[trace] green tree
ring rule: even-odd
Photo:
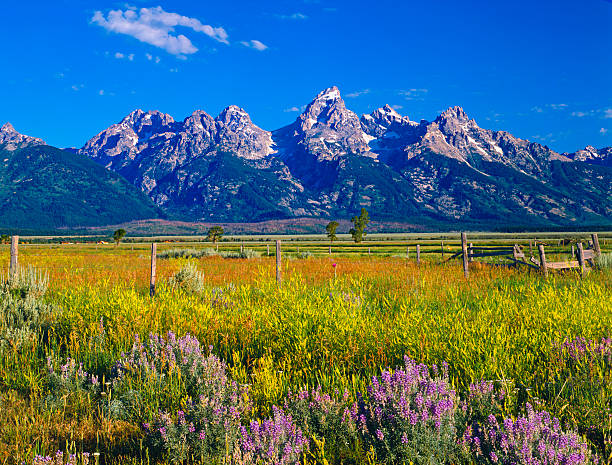
[[[330,240],[331,243],[337,239],[336,231],[339,225],[340,224],[336,221],[331,221],[326,227],[327,236]]]
[[[116,246],[118,246],[121,241],[125,236],[126,235],[126,231],[124,229],[120,228],[113,233],[113,239],[116,243]]]
[[[0,243],[6,244],[7,243],[10,241],[10,236],[6,234],[2,234],[1,236],[0,234]]]
[[[220,226],[212,226],[208,231],[207,236],[207,240],[212,241],[214,245],[214,243],[221,239],[224,233],[224,229]]]
[[[362,208],[359,216],[354,216],[351,220],[354,226],[349,232],[353,238],[356,243],[360,243],[366,235],[365,229],[369,222],[369,214],[365,208]]]

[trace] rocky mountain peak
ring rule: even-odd
[[[565,153],[561,155],[574,161],[585,162],[599,165],[612,166],[612,147],[605,147],[601,149],[597,149],[591,145],[587,145],[584,149],[571,153]]]
[[[0,133],[6,133],[4,134],[12,133],[16,133],[15,129],[14,128],[10,122],[6,122],[0,129]]]
[[[341,97],[340,92],[336,86],[333,86],[320,92],[300,116],[297,121],[303,132],[306,131],[329,129],[342,132],[346,131],[353,132],[360,130],[359,119],[357,115],[351,111],[347,109],[345,103]]]
[[[169,115],[156,110],[144,112],[143,110],[137,109],[129,114],[121,120],[120,125],[131,127],[136,133],[140,133],[144,131],[153,132],[158,132],[161,128],[171,126],[174,122],[173,117]]]
[[[461,122],[466,122],[470,121],[470,119],[461,106],[455,106],[449,108],[442,113],[436,120],[437,122],[442,121],[446,121],[453,120]]]
[[[323,102],[336,101],[340,101],[342,100],[339,89],[336,85],[326,89],[322,91],[315,97],[315,101]]]
[[[235,105],[230,105],[222,111],[216,119],[216,120],[225,124],[229,126],[236,126],[242,124],[252,124],[251,118],[247,112],[243,109]]]
[[[24,135],[16,131],[10,122],[6,122],[0,129],[0,144],[6,144],[6,149],[11,150],[30,146],[41,145],[45,145],[45,142],[41,139]]]

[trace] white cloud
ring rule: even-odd
[[[603,128],[602,127],[599,131],[600,134],[602,135],[606,135],[608,131],[607,129]]]
[[[364,89],[362,90],[347,94],[346,95],[347,98],[356,98],[362,95],[365,95],[370,93],[370,89]]]
[[[124,54],[120,52],[116,52],[114,55],[115,58],[119,59],[123,59],[125,56]]]
[[[84,84],[74,84],[76,85],[72,85],[71,88],[74,91],[78,91],[84,88],[85,87]]]
[[[537,106],[531,108],[531,111],[539,113],[542,113],[544,111],[541,107]]]
[[[153,60],[153,55],[149,53],[146,53],[145,55],[148,61],[149,59],[149,61]]]
[[[406,100],[423,100],[426,93],[428,93],[428,89],[420,88],[411,88],[411,89],[399,91],[399,95],[403,96]]]
[[[134,59],[134,54],[132,53],[133,54],[129,54],[127,58],[128,58],[129,61],[133,61]]]
[[[198,19],[164,11],[160,6],[153,8],[142,8],[138,10],[131,7],[126,10],[111,10],[106,16],[100,11],[96,11],[91,21],[109,31],[131,36],[142,42],[161,48],[174,55],[185,55],[192,54],[198,51],[189,38],[182,34],[173,34],[177,26],[185,27],[204,34],[219,42],[228,43],[228,35],[222,27],[213,27],[209,25],[202,24]]]
[[[301,110],[298,107],[294,106],[289,108],[288,108],[283,111],[285,112],[298,112]]]
[[[251,40],[249,41],[242,41],[240,42],[243,46],[254,49],[259,51],[263,51],[267,49],[269,47],[257,40]]]
[[[298,12],[288,15],[283,15],[279,14],[275,15],[277,18],[285,20],[304,20],[308,18],[308,16],[302,13]]]
[[[592,112],[575,111],[571,113],[571,117],[572,116],[580,118],[587,116]]]
[[[604,117],[607,118],[612,118],[612,109],[608,109],[604,110]]]
[[[391,105],[391,108],[395,109],[393,110],[398,110],[403,109],[403,106],[401,105]]]
[[[105,92],[102,88],[100,91],[99,89],[98,95],[103,96]]]
[[[552,109],[555,110],[563,110],[567,108],[568,106],[568,104],[562,103],[560,104],[548,104],[547,106]]]
[[[172,73],[177,73],[178,71],[178,69],[176,68],[171,68],[168,70]]]

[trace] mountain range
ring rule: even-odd
[[[376,220],[444,227],[466,227],[492,229],[508,226],[525,227],[576,227],[612,225],[612,148],[587,147],[574,153],[558,153],[543,145],[516,138],[507,132],[483,129],[459,107],[451,107],[432,121],[412,121],[387,105],[360,117],[347,108],[336,86],[320,92],[291,125],[269,132],[255,125],[246,111],[232,104],[215,117],[198,110],[180,122],[159,111],[136,110],[89,140],[82,148],[64,152],[69,159],[95,162],[122,182],[126,181],[147,196],[141,210],[130,210],[135,220],[153,212],[171,219],[210,222],[247,222],[304,217],[334,219],[351,217],[364,206]],[[4,153],[27,153],[45,146],[42,140],[20,135],[6,124],[0,131],[0,146]],[[101,224],[102,219],[90,223]]]

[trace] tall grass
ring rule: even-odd
[[[587,436],[592,447],[607,459],[611,449],[612,365],[608,358],[571,358],[565,343],[579,337],[595,342],[610,337],[612,325],[612,281],[609,271],[596,271],[581,280],[576,274],[555,275],[547,279],[535,274],[475,266],[467,283],[458,266],[425,264],[419,267],[400,258],[368,259],[335,258],[337,278],[327,257],[283,262],[283,286],[275,285],[273,259],[225,260],[217,256],[200,259],[197,293],[172,284],[169,279],[186,263],[182,259],[159,262],[160,283],[154,300],[147,295],[147,258],[139,258],[139,252],[115,251],[122,259],[92,250],[36,254],[25,251],[20,259],[50,271],[49,289],[42,299],[59,309],[43,338],[36,339],[26,350],[4,351],[0,371],[2,420],[0,424],[0,460],[29,460],[36,453],[47,454],[72,443],[82,451],[101,450],[110,462],[145,459],[148,449],[141,443],[143,426],[106,409],[85,390],[66,391],[51,410],[42,404],[49,394],[47,356],[62,364],[70,358],[82,365],[82,370],[106,382],[113,377],[113,365],[133,348],[135,334],[145,341],[152,334],[191,334],[227,363],[228,374],[237,384],[249,387],[253,417],[264,418],[273,414],[273,405],[282,405],[289,392],[320,387],[325,392],[346,392],[351,401],[366,393],[372,376],[403,363],[404,355],[427,366],[447,361],[449,380],[460,395],[466,395],[471,384],[482,379],[493,380],[509,393],[502,411],[507,418],[523,414],[526,401],[559,417],[564,428],[576,429]],[[180,408],[186,394],[183,380],[169,380],[164,398],[173,399],[171,408]],[[162,407],[151,392],[139,408],[150,418]],[[104,396],[114,397],[112,385],[105,385]],[[71,256],[73,267],[65,266]]]

